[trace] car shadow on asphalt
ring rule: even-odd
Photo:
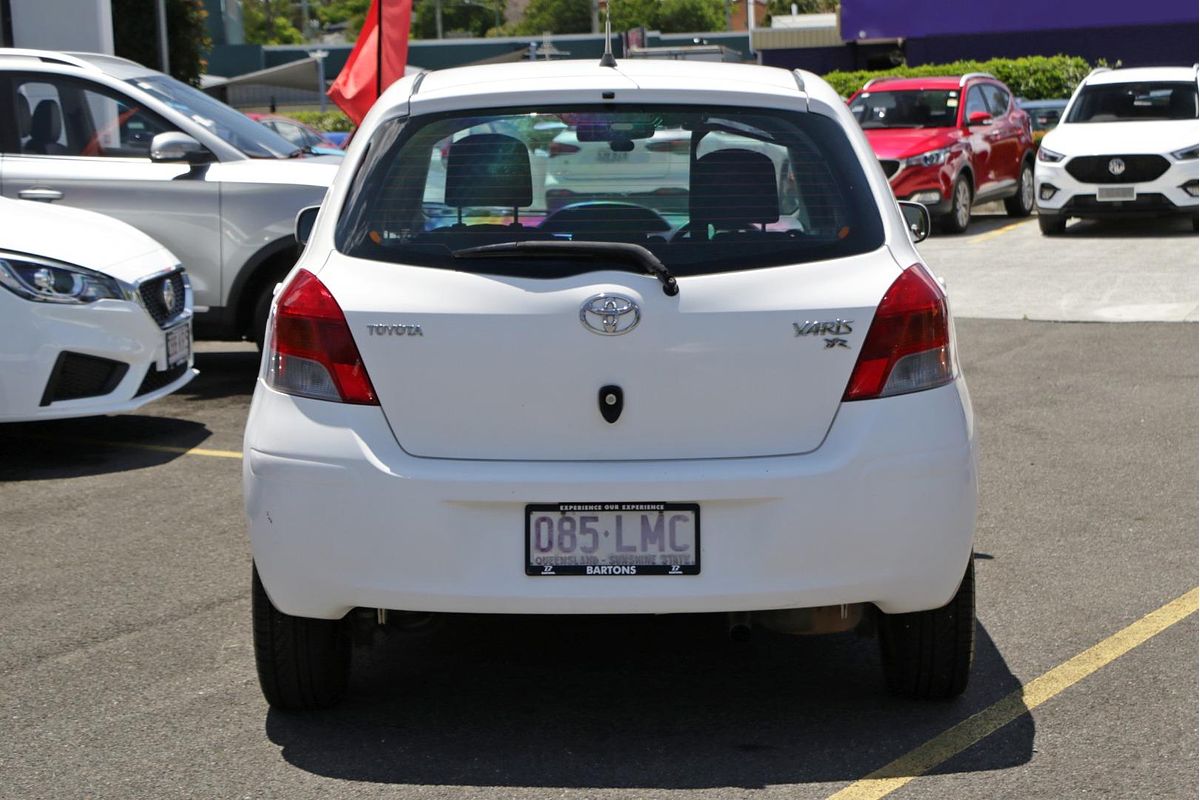
[[[202,351],[195,354],[195,365],[200,374],[176,395],[191,401],[211,400],[225,398],[241,399],[250,396],[253,392],[260,365],[261,355],[255,350]]]
[[[210,437],[212,432],[202,423],[178,418],[123,414],[119,415],[0,425],[0,481],[31,481],[102,475],[157,466],[171,462]]]
[[[983,627],[978,628],[975,671],[966,694],[952,703],[895,700],[883,692],[876,641],[848,634],[819,637],[788,637],[757,629],[750,643],[729,642],[719,616],[667,617],[457,617],[423,639],[391,634],[370,650],[355,650],[355,672],[348,700],[337,709],[303,716],[268,711],[265,731],[291,765],[324,777],[391,784],[525,787],[683,789],[729,787],[756,788],[784,784],[857,780],[1017,689],[1020,685]],[[968,772],[1009,768],[1031,760],[1035,722],[1026,714],[941,769]]]
[[[1196,237],[1190,219],[1183,217],[1164,217],[1100,220],[1074,220],[1068,224],[1062,237],[1136,239],[1141,238],[1177,238]]]

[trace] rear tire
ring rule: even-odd
[[[261,690],[269,705],[279,711],[303,711],[329,707],[340,701],[345,694],[349,678],[351,649],[350,632],[345,619],[335,620],[313,619],[291,616],[276,609],[266,593],[255,567],[252,571],[252,620],[255,657]]]
[[[270,282],[261,289],[253,307],[250,335],[260,352],[263,352],[265,345],[266,326],[277,282]]]
[[[943,607],[925,611],[891,615],[880,613],[879,618],[879,638],[884,674],[888,689],[892,694],[915,699],[950,699],[962,693],[967,685],[974,656],[975,618],[975,600],[973,561],[968,566],[960,586],[951,601]]]
[[[1022,164],[1017,193],[1004,201],[1007,214],[1011,217],[1022,218],[1029,216],[1032,212],[1034,207],[1034,175],[1033,166],[1027,161]]]
[[[1038,223],[1042,234],[1048,236],[1055,236],[1064,234],[1067,220],[1065,216],[1046,212],[1039,212],[1038,217]]]
[[[951,193],[951,207],[949,213],[940,219],[940,227],[945,233],[960,234],[966,231],[969,224],[973,197],[973,193],[970,182],[965,175],[960,175],[956,180]]]

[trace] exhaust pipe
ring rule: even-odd
[[[731,641],[743,643],[749,641],[751,634],[751,617],[750,612],[729,612],[727,616],[728,622],[728,633]]]

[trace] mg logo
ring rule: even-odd
[[[580,320],[583,326],[593,333],[612,336],[625,334],[637,326],[640,320],[640,308],[632,299],[616,294],[600,294],[586,300],[580,308]]]
[[[1112,158],[1108,164],[1108,171],[1114,176],[1119,176],[1125,172],[1126,168],[1125,162],[1120,158]]]

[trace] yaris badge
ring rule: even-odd
[[[584,327],[593,333],[612,336],[626,334],[640,322],[640,308],[632,299],[616,294],[599,294],[585,301],[580,310],[579,318]]]
[[[1126,169],[1126,165],[1123,159],[1119,158],[1112,158],[1108,164],[1108,171],[1114,176],[1118,176],[1124,173]]]

